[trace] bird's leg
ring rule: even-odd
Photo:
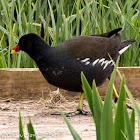
[[[115,97],[114,103],[115,102],[116,103],[119,97],[119,96],[115,87],[114,82],[113,84],[113,89]],[[110,80],[110,77],[107,78]]]
[[[113,89],[115,97],[115,102],[117,102],[117,101],[119,97],[119,96],[115,87],[114,82],[113,84]]]
[[[82,104],[84,95],[85,94],[81,93],[79,98],[79,102],[78,105],[77,110],[81,110],[82,108]]]
[[[78,106],[76,111],[64,114],[68,117],[73,116],[80,114],[85,115],[89,114],[89,112],[88,111],[84,111],[82,108],[83,99],[84,95],[84,93],[81,93],[80,96]]]
[[[116,103],[119,97],[119,94],[118,96],[117,91],[114,84],[113,85],[113,89],[115,96],[115,103]],[[129,109],[133,109],[132,108],[130,105],[126,104],[126,105]]]

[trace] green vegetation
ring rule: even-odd
[[[25,68],[36,67],[35,63],[28,55],[23,52],[18,53],[10,56],[10,51],[15,45],[20,37],[25,34],[32,32],[36,33],[40,35],[44,33],[43,37],[49,45],[54,46],[69,38],[73,36],[86,35],[101,33],[120,27],[123,27],[122,36],[123,39],[128,39],[132,38],[136,39],[137,43],[133,44],[131,48],[126,52],[122,56],[120,60],[120,66],[140,66],[140,50],[139,46],[140,40],[140,0],[119,0],[121,1],[113,0],[106,0],[102,1],[92,0],[71,0],[67,1],[63,0],[10,0],[0,0],[0,68],[14,68],[12,67],[20,68],[18,67]],[[41,31],[41,23],[45,27]]]
[[[29,119],[29,123],[27,124],[28,136],[29,140],[36,140],[36,137],[34,129],[31,122],[30,117]],[[23,127],[21,115],[20,111],[19,114],[19,140],[25,140],[24,132]]]

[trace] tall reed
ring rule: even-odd
[[[41,35],[41,23],[44,27],[44,35],[43,37],[49,45],[54,46],[69,38],[74,37],[72,36],[87,35],[101,33],[120,27],[124,28],[123,29],[122,34],[122,38],[125,39],[135,38],[137,42],[130,47],[121,57],[119,66],[140,66],[140,49],[139,45],[140,41],[140,1],[136,0],[119,0],[121,1],[113,0],[114,1],[108,0],[101,1],[93,0],[71,0],[67,1],[61,0],[7,0],[0,0],[0,68],[7,68],[14,67],[19,68],[36,67],[35,63],[28,55],[23,52],[18,53],[10,56],[10,51],[18,41],[19,38],[24,34],[32,32]]]

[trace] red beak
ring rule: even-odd
[[[12,49],[11,54],[12,54],[19,51],[19,45],[18,44]]]

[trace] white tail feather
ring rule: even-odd
[[[119,53],[120,55],[127,50],[130,46],[131,45],[129,45],[125,47],[119,51]]]

